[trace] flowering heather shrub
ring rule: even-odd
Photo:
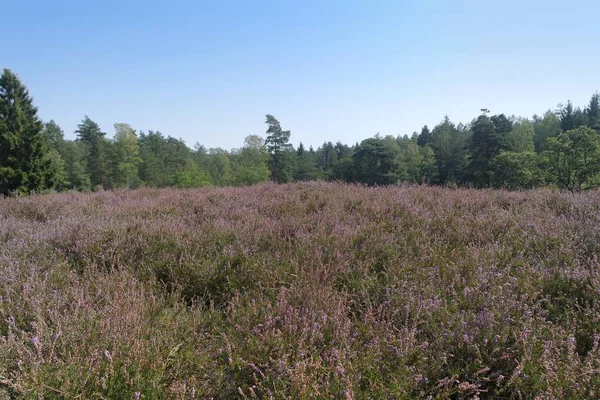
[[[600,191],[574,194],[542,190],[520,192],[442,189],[438,187],[397,187],[375,188],[329,183],[305,183],[244,188],[166,189],[63,194],[0,199],[0,398],[94,399],[296,398],[596,398],[600,396],[600,280],[598,254],[600,247]]]

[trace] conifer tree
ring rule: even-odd
[[[90,177],[91,187],[101,186],[105,187],[109,184],[108,179],[108,173],[106,163],[107,153],[106,149],[108,144],[104,132],[102,132],[98,124],[92,120],[86,115],[81,124],[78,125],[77,135],[79,141],[84,144],[86,151],[86,169]]]
[[[278,183],[283,183],[291,181],[293,172],[292,145],[288,143],[291,135],[290,130],[283,131],[279,122],[273,115],[266,115],[266,124],[268,124],[268,128],[266,132],[268,135],[265,141],[270,156],[269,165],[272,179]]]
[[[6,195],[10,193],[26,193],[45,189],[48,176],[48,165],[50,161],[46,155],[48,150],[42,135],[43,124],[37,115],[37,110],[27,89],[20,81],[17,76],[8,69],[4,69],[0,81],[0,193]]]

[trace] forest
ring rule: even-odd
[[[596,92],[582,109],[569,101],[532,118],[493,114],[485,108],[469,123],[455,123],[446,116],[433,128],[426,126],[411,135],[376,135],[354,144],[326,142],[315,148],[301,143],[295,148],[290,142],[291,133],[272,115],[266,115],[266,136],[248,135],[240,149],[206,148],[197,142],[191,149],[184,141],[157,131],[139,131],[125,123],[115,123],[112,138],[88,116],[84,116],[76,129],[76,140],[67,140],[60,126],[52,120],[45,122],[40,120],[31,94],[15,73],[5,68],[0,79],[0,194],[7,195],[77,190],[84,191],[119,188],[164,187],[245,186],[271,181],[278,183],[321,180],[380,185],[402,183],[489,188],[521,189],[548,186],[576,192],[600,185],[600,95]]]

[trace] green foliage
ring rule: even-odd
[[[269,155],[263,140],[259,135],[250,135],[245,138],[244,147],[238,153],[233,155],[233,170],[232,183],[237,186],[252,185],[262,183],[268,181],[270,177],[270,172],[267,163],[268,163]]]
[[[175,177],[175,183],[178,187],[189,188],[195,188],[199,187],[208,186],[211,184],[210,179],[207,175],[200,170],[195,162],[189,159],[182,170],[176,172]]]
[[[432,141],[432,134],[427,125],[424,125],[422,129],[419,135],[418,134],[417,144],[422,147],[430,145]]]
[[[400,150],[395,142],[377,137],[363,140],[355,151],[353,156],[354,166],[354,177],[357,181],[372,185],[384,185],[397,183],[399,178],[398,174],[398,170],[400,166],[399,158]]]
[[[138,139],[133,129],[128,124],[120,123],[114,124],[115,134],[110,148],[111,182],[114,187],[121,187],[128,188],[137,186],[139,178],[139,165],[142,161],[139,154],[139,148]]]
[[[432,182],[441,184],[456,183],[461,181],[466,162],[466,148],[468,137],[468,132],[462,125],[458,127],[450,121],[447,115],[442,122],[433,129],[431,137],[431,147],[434,151],[438,173],[437,180]]]
[[[34,105],[27,89],[20,81],[17,76],[8,69],[4,69],[0,81],[0,194],[19,193],[26,193],[47,189],[46,178],[54,179],[51,174],[57,169],[55,164],[51,169],[49,163],[55,159],[55,155],[47,156],[48,149],[44,138],[41,133],[44,126],[37,115],[37,109]]]
[[[64,141],[61,147],[61,154],[65,162],[65,167],[69,184],[69,188],[75,189],[81,191],[87,191],[92,189],[90,177],[86,170],[85,164],[86,148],[84,144],[78,141]]]
[[[544,173],[540,165],[541,159],[534,151],[523,151],[519,152],[507,151],[501,151],[499,155],[495,157],[494,161],[496,174],[494,174],[492,185],[497,188],[518,189],[526,189],[541,186],[544,182]]]
[[[311,151],[313,152],[307,151],[301,142],[296,152],[297,157],[295,165],[294,178],[295,181],[312,181],[322,179],[324,174],[322,170],[317,165],[318,156],[317,152]],[[329,168],[332,169],[333,165]]]
[[[572,101],[568,101],[566,105],[559,105],[560,111],[560,123],[561,129],[565,132],[576,128],[580,126],[584,125],[585,122],[583,113],[579,107],[575,108],[571,102]]]
[[[580,127],[560,134],[557,138],[548,138],[548,149],[545,154],[547,159],[548,169],[552,180],[558,185],[573,192],[598,186],[600,182],[597,175],[600,173],[600,138],[593,129],[586,127]]]
[[[65,160],[61,156],[58,151],[50,148],[44,156],[44,162],[47,166],[45,181],[46,189],[60,191],[68,189],[71,187],[68,177]]]
[[[209,175],[211,181],[214,185],[221,186],[229,186],[232,182],[232,175],[233,171],[229,153],[225,150],[220,148],[212,148],[208,150],[208,155],[205,161],[202,165]]]
[[[176,184],[176,173],[184,168],[189,160],[193,157],[192,153],[182,140],[175,139],[169,136],[165,138],[161,132],[157,131],[148,131],[148,133],[141,132],[138,141],[140,148],[140,157],[142,161],[139,167],[139,175],[142,182],[148,185],[162,187],[171,186]]]
[[[475,185],[481,187],[491,187],[493,176],[496,171],[494,159],[501,151],[508,148],[507,143],[508,135],[512,130],[512,122],[503,114],[495,115],[490,118],[484,113],[477,118],[473,123],[471,128],[472,134],[469,146],[471,154],[468,169]]]
[[[590,100],[589,104],[585,111],[585,114],[587,125],[593,129],[600,135],[600,93],[595,93]]]
[[[289,142],[291,134],[289,130],[285,131],[281,128],[279,121],[270,114],[266,116],[266,124],[269,126],[266,132],[268,135],[265,141],[270,156],[269,163],[269,168],[271,172],[271,177],[275,182],[280,183],[290,182],[293,178],[293,164],[294,156],[292,146]]]
[[[541,153],[547,149],[547,140],[551,137],[556,137],[561,133],[560,120],[556,114],[549,110],[541,117],[534,115],[533,120],[534,136],[533,140],[534,142],[535,150],[538,154]]]
[[[447,116],[431,131],[426,124],[419,133],[371,138],[351,146],[338,142],[325,141],[316,151],[301,144],[295,152],[290,142],[290,130],[283,130],[278,120],[272,115],[266,115],[267,135],[265,140],[256,135],[248,136],[242,148],[229,151],[219,148],[207,149],[197,142],[192,151],[183,141],[153,130],[138,133],[128,124],[115,124],[115,136],[109,141],[98,124],[86,116],[77,129],[77,141],[66,140],[62,129],[52,119],[42,127],[27,90],[10,71],[4,70],[0,109],[0,193],[75,189],[85,191],[95,188],[132,188],[140,185],[160,187],[235,186],[255,185],[271,179],[276,182],[327,180],[365,183],[371,185],[403,182],[517,189],[552,184],[575,191],[600,184],[600,177],[594,170],[600,159],[596,153],[593,139],[568,139],[569,135],[558,138],[561,133],[585,126],[600,135],[600,94],[594,94],[583,111],[569,102],[554,112],[548,111],[542,116],[534,115],[531,120],[502,114],[490,116],[487,109],[469,125],[454,124]]]
[[[535,133],[533,124],[529,120],[523,119],[517,119],[513,124],[512,130],[507,134],[506,143],[507,150],[513,152],[531,152],[535,151],[534,140]]]
[[[85,158],[86,162],[85,166],[87,173],[90,177],[91,187],[108,187],[110,184],[109,177],[108,158],[109,142],[105,137],[106,133],[102,132],[98,124],[92,120],[86,115],[79,125],[76,131],[78,135],[78,140],[84,145],[85,151]]]

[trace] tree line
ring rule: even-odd
[[[114,124],[114,135],[110,140],[97,123],[86,115],[76,129],[76,140],[65,139],[63,130],[53,121],[42,122],[26,87],[13,72],[4,68],[0,81],[0,194],[25,194],[33,192],[76,190],[82,191],[117,188],[134,188],[142,186],[165,187],[240,186],[257,184],[270,180],[280,183],[316,180],[333,180],[379,185],[395,184],[401,182],[469,186],[484,188],[526,189],[541,186],[554,186],[573,191],[579,191],[600,185],[600,96],[597,92],[583,109],[574,106],[570,101],[554,110],[528,119],[500,114],[493,115],[486,109],[468,124],[455,124],[447,116],[431,130],[427,126],[409,136],[376,135],[353,145],[326,142],[315,149],[301,144],[296,148],[290,144],[291,131],[282,129],[280,122],[272,115],[266,115],[266,137],[251,135],[245,138],[243,147],[229,151],[219,148],[207,149],[198,143],[191,149],[183,141],[156,131],[137,131],[125,123]]]

